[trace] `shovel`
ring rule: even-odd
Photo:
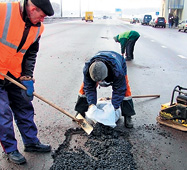
[[[161,96],[159,95],[139,95],[135,96],[132,96],[132,98],[146,98],[150,97],[159,98]]]
[[[161,96],[159,95],[138,95],[134,96],[130,96],[133,98],[150,98],[148,97],[158,98]],[[111,97],[105,97],[103,98],[99,99],[101,100],[111,100],[113,98]]]
[[[81,127],[88,135],[93,131],[93,127],[87,122],[81,114],[79,114],[75,117],[73,116],[69,113],[58,106],[52,103],[41,96],[34,92],[33,91],[33,95],[39,99],[53,107],[66,115],[78,123],[79,127],[80,125]],[[8,76],[0,72],[0,76],[1,75],[11,82],[13,83],[22,89],[27,90],[27,88],[20,83]]]

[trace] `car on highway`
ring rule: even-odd
[[[183,30],[185,32],[187,32],[187,19],[185,20],[183,20],[183,21],[179,23],[178,28],[178,30],[179,32]]]
[[[158,18],[154,18],[150,21],[149,25],[152,25],[150,26],[157,28],[155,27],[159,27],[166,28],[166,19],[163,17],[156,17]]]
[[[149,25],[149,23],[151,20],[152,19],[152,15],[144,15],[143,20],[141,22],[142,25]]]
[[[107,16],[103,16],[103,19],[107,19],[108,17]]]
[[[130,20],[130,24],[139,23],[139,19],[137,18],[131,18]]]

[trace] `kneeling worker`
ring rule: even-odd
[[[75,111],[76,111],[81,114],[85,117],[85,112],[89,110],[89,108],[96,104],[97,102],[97,86],[99,85],[103,87],[112,86],[112,106],[113,104],[115,110],[119,109],[121,105],[122,116],[124,116],[124,126],[128,128],[133,128],[133,124],[131,118],[131,116],[135,115],[135,113],[132,99],[131,94],[131,90],[129,84],[127,73],[126,64],[126,62],[123,56],[113,51],[99,51],[94,57],[89,60],[91,61],[86,62],[83,70],[84,78],[83,82],[79,91],[79,94],[77,102],[75,106]]]

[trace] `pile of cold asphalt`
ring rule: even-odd
[[[51,170],[74,170],[78,169],[91,170],[109,170],[125,169],[132,170],[137,169],[135,161],[133,159],[133,155],[131,152],[132,145],[130,143],[128,139],[129,134],[122,129],[118,129],[105,126],[101,124],[97,123],[93,130],[91,134],[87,136],[84,131],[78,128],[76,129],[70,129],[66,131],[65,136],[66,137],[63,143],[59,147],[52,155],[54,162],[50,169]],[[72,148],[71,144],[73,136],[78,134],[79,135],[86,136],[86,140],[82,147],[76,145]],[[77,142],[75,138],[75,143]]]

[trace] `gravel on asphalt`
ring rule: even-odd
[[[114,170],[121,169],[119,170],[125,169],[132,170],[136,169],[136,163],[133,158],[131,151],[132,146],[128,139],[129,135],[123,128],[113,128],[97,123],[94,128],[91,134],[87,136],[83,130],[78,128],[74,129],[68,129],[65,134],[65,139],[63,143],[59,147],[52,155],[54,162],[50,169],[51,170],[74,170],[78,169],[91,170]],[[86,139],[84,144],[82,146],[78,144],[82,138]],[[83,137],[80,139],[76,138],[72,139],[74,135],[78,135]],[[75,145],[72,149],[72,140],[74,140]]]

